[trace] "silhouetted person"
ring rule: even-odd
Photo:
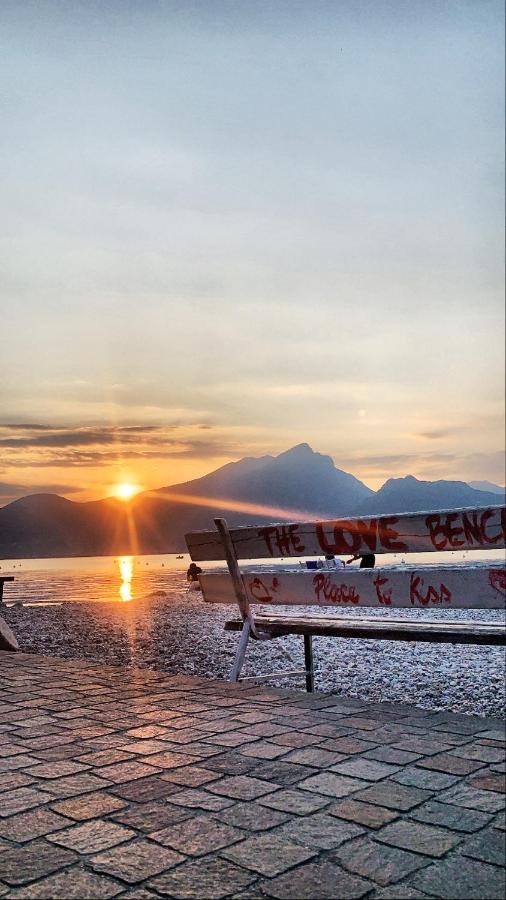
[[[375,555],[371,553],[369,554],[357,554],[349,560],[347,560],[346,564],[349,564],[353,562],[358,559],[360,559],[360,568],[375,568]]]
[[[187,571],[187,581],[191,583],[192,582],[198,582],[198,576],[202,573],[202,569],[194,563],[191,563]]]
[[[361,556],[360,568],[375,568],[375,554],[366,554]]]

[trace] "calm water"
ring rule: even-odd
[[[4,586],[4,603],[9,604],[21,601],[25,604],[41,604],[68,602],[101,602],[108,601],[129,602],[158,590],[165,590],[177,580],[184,580],[189,561],[187,554],[181,560],[172,555],[66,558],[55,559],[5,560],[0,561],[0,575],[14,575],[15,581]]]
[[[180,559],[174,554],[145,556],[95,557],[52,559],[0,560],[0,575],[15,575],[15,581],[4,586],[4,602],[8,605],[17,602],[28,604],[43,604],[69,602],[102,602],[107,601],[130,602],[159,590],[168,591],[185,584],[185,573],[191,559],[186,554]],[[476,560],[482,563],[486,560],[497,561],[504,559],[504,551],[492,551],[487,554],[457,551],[450,553],[413,554],[405,559],[401,554],[377,556],[377,565],[401,564],[405,561],[414,564],[457,564]],[[296,566],[299,562],[291,560]]]

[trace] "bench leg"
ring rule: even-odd
[[[306,688],[307,692],[314,692],[313,656],[312,645],[312,635],[304,634],[304,652],[306,676]]]
[[[246,651],[251,629],[251,624],[248,618],[244,622],[239,643],[233,665],[228,680],[231,682],[237,682],[244,662]]]

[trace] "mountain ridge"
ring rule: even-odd
[[[231,525],[262,524],[304,517],[316,519],[361,516],[500,504],[499,493],[477,490],[462,481],[421,481],[412,475],[390,479],[376,492],[351,474],[336,467],[331,457],[316,452],[305,442],[274,456],[248,457],[229,463],[198,479],[140,493],[127,502],[111,497],[95,501],[77,502],[51,493],[26,495],[0,508],[0,558],[60,557],[177,552],[185,549],[184,533],[209,528],[214,517],[224,516]]]
[[[390,478],[360,510],[361,513],[373,514],[377,513],[381,514],[449,508],[460,508],[498,504],[501,497],[497,494],[473,489],[466,482],[449,480],[426,481],[417,479],[411,475],[400,478]]]
[[[474,481],[467,482],[471,488],[478,490],[483,490],[501,495],[505,494],[506,487],[491,482],[487,480],[478,480]]]

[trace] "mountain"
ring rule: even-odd
[[[356,505],[375,494],[355,477],[336,468],[330,457],[316,453],[306,444],[301,444],[275,457],[247,458],[226,465],[200,479],[138,494],[128,504],[113,498],[85,503],[78,503],[50,494],[38,494],[24,497],[0,509],[0,558],[46,557],[176,552],[185,549],[183,534],[188,531],[210,528],[214,516],[222,516],[235,525],[288,520],[302,516],[316,518],[351,514]]]
[[[87,503],[77,503],[52,494],[34,494],[17,500],[0,509],[0,558],[44,557],[104,555],[110,552],[120,552],[119,547],[129,546],[129,537],[127,509],[120,501],[111,498]]]
[[[468,482],[469,486],[475,490],[479,490],[486,491],[491,493],[498,494],[504,497],[506,491],[506,487],[498,485],[486,480],[479,481],[474,481]]]
[[[306,444],[300,444],[274,457],[246,458],[226,465],[199,479],[139,494],[127,503],[113,498],[79,504],[53,494],[37,494],[24,497],[0,509],[0,558],[32,558],[179,552],[185,549],[184,532],[210,528],[214,517],[223,515],[231,525],[259,524],[277,521],[288,521],[305,517],[313,519],[496,504],[501,501],[495,493],[476,490],[463,482],[448,481],[428,482],[411,477],[388,480],[378,492],[374,492],[352,475],[336,468],[331,458],[315,452]]]
[[[321,518],[334,516],[337,509],[341,515],[351,514],[358,504],[374,496],[374,492],[355,477],[336,468],[331,458],[313,451],[307,443],[302,443],[276,457],[246,458],[234,463],[230,463],[207,475],[188,483],[161,489],[155,493],[220,499],[250,504],[272,510],[264,513],[272,520],[272,516],[286,518],[285,512],[297,515],[304,514]]]
[[[467,483],[460,481],[441,480],[433,482],[418,480],[412,475],[401,478],[394,478],[387,480],[377,493],[360,505],[358,512],[363,515],[383,514],[403,512],[458,508],[477,506],[496,505],[501,501],[497,494],[473,489]]]

